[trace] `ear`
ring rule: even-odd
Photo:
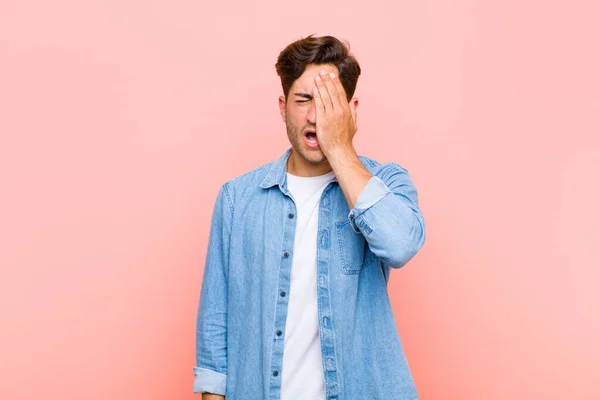
[[[356,111],[357,107],[358,109],[359,101],[357,97],[353,97],[350,101],[349,104],[352,116],[355,123],[356,125],[357,116]]]
[[[287,121],[286,120],[285,115],[286,117],[286,101],[284,96],[280,96],[279,99],[279,105],[281,117],[283,122]]]

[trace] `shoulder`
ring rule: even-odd
[[[226,182],[225,185],[236,187],[256,184],[256,186],[260,186],[260,185],[265,178],[275,161],[272,161],[236,177]]]
[[[275,161],[270,162],[229,180],[222,185],[222,190],[226,192],[231,202],[234,203],[236,199],[242,198],[261,190],[261,185],[273,165]]]

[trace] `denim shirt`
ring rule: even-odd
[[[319,332],[327,399],[345,400],[372,399],[417,399],[416,388],[401,345],[387,290],[390,271],[406,264],[423,245],[425,238],[424,220],[418,206],[416,190],[406,170],[396,163],[381,164],[364,156],[359,158],[372,176],[351,210],[337,181],[333,180],[324,190],[319,203],[317,246],[317,289]],[[286,165],[291,149],[277,160],[232,180],[222,186],[213,213],[197,319],[197,336],[194,393],[207,392],[225,395],[227,400],[280,400],[281,373],[296,220],[296,210],[293,198],[287,188]]]

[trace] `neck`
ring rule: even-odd
[[[329,163],[326,159],[319,163],[312,163],[305,159],[301,156],[293,149],[287,162],[287,172],[293,175],[301,177],[312,177],[324,175],[332,171],[332,169]]]

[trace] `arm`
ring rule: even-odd
[[[349,216],[353,229],[364,236],[372,252],[390,267],[399,268],[406,264],[424,244],[425,230],[423,217],[418,206],[416,190],[406,170],[396,164],[387,164],[378,170],[374,177],[362,164],[355,151],[352,141],[357,130],[356,121],[356,108],[359,100],[353,98],[349,103],[343,88],[336,74],[327,74],[323,71],[315,80],[314,96],[316,109],[316,131],[320,146],[334,172],[351,210]]]
[[[406,264],[423,246],[425,238],[425,228],[424,219],[418,205],[417,192],[406,170],[397,164],[391,163],[383,166],[376,172],[376,176],[370,178],[367,184],[361,192],[354,206],[350,211],[349,218],[353,229],[364,236],[372,252],[377,256],[387,265],[393,268],[399,268]]]
[[[197,393],[205,393],[202,398],[216,399],[220,397],[207,397],[217,395],[225,396],[226,390],[227,356],[227,322],[228,306],[227,301],[228,279],[229,242],[233,209],[227,186],[224,184],[217,199],[213,213],[210,232],[206,262],[204,271],[197,318],[196,343],[196,357],[197,365],[194,369],[195,377],[193,391]]]
[[[385,165],[373,176],[366,170],[356,155],[348,155],[344,157],[338,157],[336,162],[341,166],[335,173],[341,188],[347,199],[351,209],[349,217],[353,229],[364,236],[368,243],[371,251],[390,267],[399,268],[406,264],[419,250],[423,246],[425,238],[425,230],[424,219],[418,205],[418,199],[417,192],[406,170],[397,164],[391,163]]]

